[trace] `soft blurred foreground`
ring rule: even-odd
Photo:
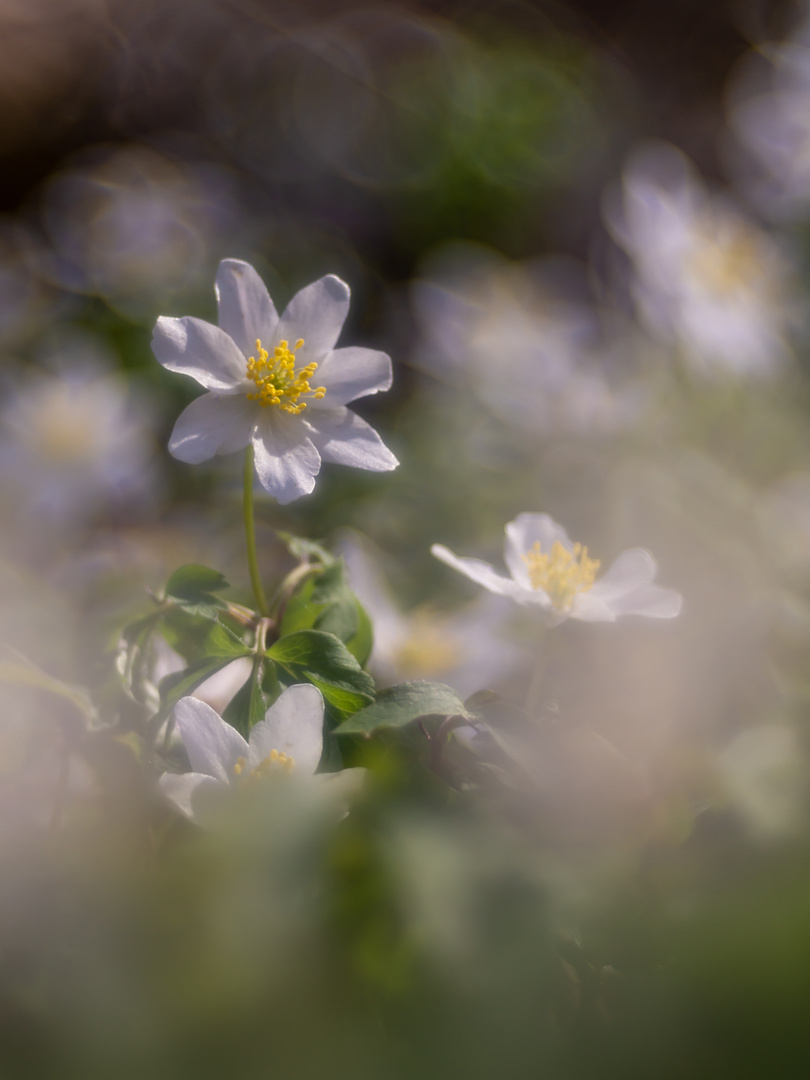
[[[805,1077],[810,1067],[810,739],[810,360],[807,332],[810,189],[810,10],[798,5],[670,5],[654,14],[626,4],[438,4],[120,3],[0,2],[0,514],[0,1075],[12,1077],[509,1077]],[[149,346],[157,316],[216,318],[213,282],[221,258],[250,261],[281,310],[301,286],[334,272],[353,289],[343,343],[387,351],[394,360],[394,389],[355,406],[402,462],[392,473],[323,465],[314,493],[281,506],[255,488],[259,566],[277,621],[261,623],[245,559],[239,453],[188,466],[165,450],[175,419],[199,389],[157,365]],[[323,755],[315,777],[235,782],[210,815],[179,813],[159,777],[191,770],[193,754],[171,719],[181,692],[205,701],[245,734],[288,683],[318,685],[326,702]],[[645,548],[656,560],[656,584],[684,597],[678,616],[585,622],[574,607],[544,610],[504,563],[504,526],[542,511],[586,547],[597,582],[623,550]],[[512,584],[497,596],[430,555],[431,544],[487,563]],[[329,636],[332,669],[282,656],[285,636]]]

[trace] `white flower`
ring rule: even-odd
[[[504,560],[512,577],[501,576],[489,563],[474,558],[459,558],[442,545],[433,545],[431,550],[435,557],[494,593],[506,596],[524,605],[535,605],[548,614],[550,625],[555,625],[568,617],[589,621],[614,621],[618,615],[637,614],[662,618],[675,617],[680,611],[682,598],[676,591],[655,585],[656,564],[651,555],[644,549],[630,549],[622,553],[602,577],[595,579],[600,563],[590,558],[582,545],[572,543],[564,529],[545,513],[522,513],[505,527]]]
[[[475,244],[450,244],[435,254],[424,268],[425,278],[414,282],[411,293],[422,337],[414,353],[414,365],[470,389],[485,407],[510,425],[519,424],[529,433],[609,431],[627,424],[633,413],[623,388],[614,388],[605,376],[610,359],[601,347],[597,314],[571,287],[582,276],[577,265],[560,259],[545,259],[515,264]]]
[[[62,370],[42,370],[31,374],[10,397],[0,416],[0,461],[4,484],[17,493],[18,507],[35,522],[46,521],[63,529],[81,526],[98,513],[112,507],[131,506],[147,501],[153,476],[151,434],[137,402],[132,401],[122,377],[92,362],[65,363]]]
[[[219,328],[195,317],[157,319],[153,340],[154,355],[166,369],[190,375],[209,391],[191,403],[179,417],[169,443],[170,452],[180,460],[194,464],[253,445],[260,484],[282,504],[313,491],[322,460],[377,471],[392,470],[399,463],[368,424],[345,407],[349,401],[390,388],[392,378],[391,361],[385,353],[358,347],[334,348],[349,309],[349,287],[331,274],[299,291],[280,318],[257,272],[245,262],[230,259],[221,261],[216,280]]]
[[[215,242],[234,227],[235,207],[226,183],[215,179],[213,173],[174,161],[151,148],[128,143],[122,149],[95,149],[83,163],[76,160],[49,180],[45,192],[44,220],[52,250],[37,252],[37,265],[45,277],[70,290],[101,294],[116,308],[137,315],[153,306],[155,297],[195,286]]]
[[[299,684],[286,689],[267,711],[265,719],[253,727],[248,742],[207,704],[193,697],[184,697],[175,705],[174,716],[193,771],[185,774],[164,774],[160,779],[162,790],[184,814],[194,818],[196,797],[201,792],[217,791],[276,774],[290,774],[306,777],[313,775],[322,755],[324,704],[319,690],[310,684]]]
[[[648,329],[660,339],[680,345],[694,365],[748,375],[769,374],[789,357],[786,334],[793,317],[790,299],[790,262],[774,240],[748,220],[728,198],[709,195],[686,158],[671,145],[653,144],[636,153],[625,171],[621,197],[606,202],[606,222],[614,238],[632,259],[636,275],[632,287],[638,310]]]

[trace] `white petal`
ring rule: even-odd
[[[221,787],[221,781],[205,774],[193,773],[177,774],[166,773],[161,776],[159,782],[161,788],[164,793],[175,805],[178,809],[188,817],[193,819],[194,815],[192,802],[195,791],[203,787],[210,787],[217,788]]]
[[[582,621],[597,622],[613,622],[616,618],[616,613],[611,602],[593,595],[593,590],[578,594],[573,601],[568,616]]]
[[[298,684],[285,690],[267,712],[264,720],[255,725],[250,734],[251,766],[255,767],[275,749],[292,757],[295,762],[295,771],[307,775],[314,773],[322,755],[324,706],[320,690],[310,684]]]
[[[623,552],[589,592],[576,598],[571,614],[576,618],[589,620],[604,619],[604,615],[589,614],[606,608],[614,618],[619,615],[636,614],[662,618],[673,618],[679,613],[683,599],[677,591],[652,584],[657,569],[654,559],[646,550],[638,548]]]
[[[221,393],[236,393],[242,388],[251,387],[246,377],[246,359],[234,341],[225,331],[202,320],[193,317],[173,318],[161,316],[157,321],[153,335],[152,348],[157,360],[169,370],[191,376],[207,389]]]
[[[312,430],[312,440],[324,461],[376,471],[388,471],[397,467],[399,463],[395,456],[386,448],[376,431],[357,415],[344,407],[332,409],[308,409],[306,413],[307,424]]]
[[[630,615],[635,614],[658,618],[672,618],[678,615],[682,606],[682,595],[675,590],[653,584],[645,584],[625,595],[607,602],[616,615]]]
[[[626,550],[620,554],[611,566],[597,581],[591,590],[591,594],[607,601],[626,594],[641,585],[653,581],[657,570],[656,564],[649,552],[640,548]]]
[[[328,275],[301,290],[291,301],[278,324],[276,334],[277,340],[287,340],[292,351],[299,338],[305,341],[304,347],[295,354],[302,365],[314,360],[319,362],[325,355],[333,350],[349,310],[350,291],[348,286],[334,275]]]
[[[169,441],[169,451],[177,459],[194,465],[207,460],[219,453],[229,453],[246,447],[256,422],[257,406],[242,395],[224,397],[214,393],[207,393],[192,401],[179,416]]]
[[[528,568],[523,556],[531,550],[536,542],[539,542],[541,551],[546,554],[550,553],[553,544],[558,541],[566,548],[570,550],[573,545],[564,528],[554,521],[548,514],[525,512],[507,524],[505,530],[504,560],[514,580],[527,589],[532,588],[528,572]]]
[[[494,593],[507,596],[521,603],[537,603],[544,607],[550,606],[548,598],[542,590],[525,589],[514,581],[498,574],[491,565],[481,560],[456,556],[448,549],[442,545],[434,544],[431,548],[431,553],[437,558],[462,574]]]
[[[252,438],[255,454],[255,467],[261,486],[281,504],[286,504],[312,491],[321,465],[321,458],[309,436],[308,427],[297,417],[287,415],[269,406],[265,412],[274,414],[264,419],[254,432]]]
[[[235,259],[225,259],[220,262],[216,277],[215,288],[218,303],[219,325],[234,341],[245,357],[254,355],[257,338],[271,352],[276,342],[275,333],[279,318],[274,305],[262,280],[251,264]]]
[[[344,405],[358,398],[390,389],[392,381],[392,364],[389,356],[385,353],[360,347],[350,347],[336,350],[326,355],[319,363],[319,367],[311,380],[311,385],[325,387],[327,392],[323,401],[325,406]]]
[[[230,782],[233,774],[233,768],[239,757],[248,757],[248,745],[242,736],[230,725],[223,721],[213,709],[203,702],[191,697],[184,697],[175,705],[174,714],[183,743],[194,771],[205,774],[221,781]]]

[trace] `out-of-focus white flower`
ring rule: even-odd
[[[652,556],[644,549],[630,549],[622,553],[601,578],[595,577],[601,563],[588,556],[587,548],[572,542],[563,528],[548,515],[541,513],[523,513],[505,527],[504,560],[511,576],[506,578],[484,561],[472,558],[459,558],[442,545],[434,544],[431,549],[434,556],[493,593],[506,596],[524,605],[537,606],[547,614],[550,626],[570,617],[586,621],[614,621],[620,615],[636,614],[669,619],[679,613],[683,599],[676,591],[653,584],[657,568]]]
[[[12,393],[0,416],[0,459],[4,482],[17,497],[23,520],[47,521],[62,528],[80,526],[104,508],[125,507],[148,497],[152,471],[152,437],[144,419],[133,405],[126,384],[119,375],[99,370],[98,366],[81,364],[60,370],[32,372]]]
[[[810,14],[805,3],[805,18],[791,37],[780,45],[765,44],[748,57],[730,86],[728,115],[732,130],[748,155],[750,161],[738,162],[740,183],[761,208],[776,217],[806,215],[810,210]],[[750,163],[756,166],[754,173],[747,167]]]
[[[133,146],[94,148],[89,160],[77,160],[50,180],[44,195],[44,222],[53,247],[51,257],[41,259],[41,270],[60,285],[73,290],[100,294],[116,305],[140,312],[145,302],[151,310],[157,296],[188,288],[205,268],[213,241],[233,228],[235,209],[224,175],[173,159],[147,147]]]
[[[609,431],[626,425],[632,412],[621,387],[612,385],[606,376],[608,353],[600,351],[598,320],[593,309],[573,292],[578,268],[562,260],[549,259],[513,264],[496,253],[472,244],[454,244],[437,252],[424,269],[424,277],[412,285],[412,298],[423,336],[414,354],[414,365],[454,381],[465,383],[488,409],[511,424],[517,423],[532,433]]]
[[[286,689],[267,711],[265,719],[254,726],[247,741],[207,704],[193,697],[182,698],[175,707],[174,716],[193,771],[185,774],[164,773],[160,780],[163,791],[183,813],[190,817],[195,817],[195,803],[201,792],[209,792],[287,774],[308,778],[314,774],[322,754],[324,704],[319,690],[310,684],[299,684]]]
[[[498,636],[498,628],[503,619],[505,601],[488,597],[450,615],[427,606],[420,606],[405,612],[401,610],[380,571],[369,546],[357,538],[347,535],[342,538],[340,549],[345,560],[351,585],[370,615],[374,626],[374,645],[369,667],[381,683],[389,684],[408,679],[426,679],[448,683],[464,697],[478,689],[498,684],[516,664],[515,650]]]
[[[154,355],[165,368],[194,377],[208,392],[191,403],[178,418],[168,447],[177,459],[194,464],[253,445],[260,484],[283,505],[313,490],[322,460],[377,471],[391,470],[399,464],[371,426],[345,407],[348,402],[391,387],[391,359],[384,353],[360,347],[334,348],[349,309],[349,286],[331,274],[297,292],[280,319],[259,274],[247,263],[230,259],[221,262],[216,279],[219,327],[193,317],[158,319],[153,338]]]
[[[746,375],[772,374],[790,356],[785,336],[794,317],[791,300],[791,263],[774,239],[750,222],[728,197],[709,194],[686,158],[674,147],[664,144],[651,144],[638,151],[625,170],[621,196],[606,199],[606,223],[614,238],[632,259],[635,275],[631,290],[647,329],[663,340],[679,345],[695,366],[709,372],[721,370]]]

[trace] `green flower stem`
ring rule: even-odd
[[[254,452],[252,444],[248,444],[245,455],[243,479],[243,514],[245,530],[248,564],[251,583],[259,613],[266,618],[269,614],[269,608],[262,588],[257,559],[253,502]]]

